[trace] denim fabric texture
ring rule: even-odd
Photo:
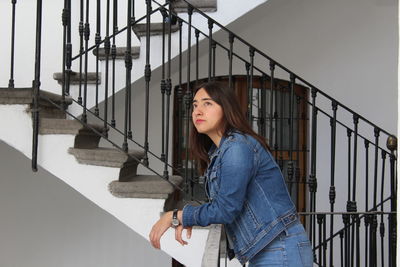
[[[209,198],[209,202],[197,207],[186,205],[183,210],[183,226],[206,226],[212,224],[224,224],[229,240],[238,260],[243,264],[248,261],[284,231],[292,224],[298,221],[295,207],[289,195],[280,169],[270,153],[254,138],[235,131],[221,138],[219,147],[213,146],[209,151],[210,162],[206,172],[206,188]]]
[[[301,223],[297,222],[291,225],[269,244],[252,258],[249,262],[249,267],[312,267],[313,261],[312,248],[309,240]]]

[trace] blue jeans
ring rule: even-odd
[[[291,225],[262,250],[253,257],[249,262],[249,267],[312,267],[313,259],[311,245],[307,235],[301,223],[298,221]]]

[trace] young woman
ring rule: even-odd
[[[216,82],[211,82],[202,85],[196,90],[193,102],[192,119],[194,126],[191,136],[192,154],[200,164],[200,171],[205,174],[209,199],[208,203],[195,207],[187,205],[182,210],[166,213],[153,227],[149,236],[152,244],[155,248],[160,248],[160,239],[164,232],[171,226],[175,226],[175,239],[183,245],[188,243],[182,239],[182,230],[187,229],[187,238],[190,238],[192,225],[205,226],[212,224],[224,224],[230,247],[239,261],[243,264],[249,261],[250,266],[312,266],[312,252],[310,243],[304,229],[297,216],[295,207],[289,195],[279,167],[274,160],[264,139],[253,131],[241,111],[234,93],[229,89]]]

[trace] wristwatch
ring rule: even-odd
[[[174,209],[173,211],[172,218],[172,223],[171,221],[172,227],[176,227],[180,225],[180,223],[177,217],[178,209]]]

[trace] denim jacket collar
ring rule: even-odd
[[[219,147],[218,147],[213,143],[208,152],[208,157],[209,155],[210,160],[214,157],[218,155],[221,148],[223,144],[226,140],[227,139],[231,136],[232,136],[233,132],[237,132],[235,130],[231,130],[227,132],[226,137],[224,134],[222,137],[219,144]]]

